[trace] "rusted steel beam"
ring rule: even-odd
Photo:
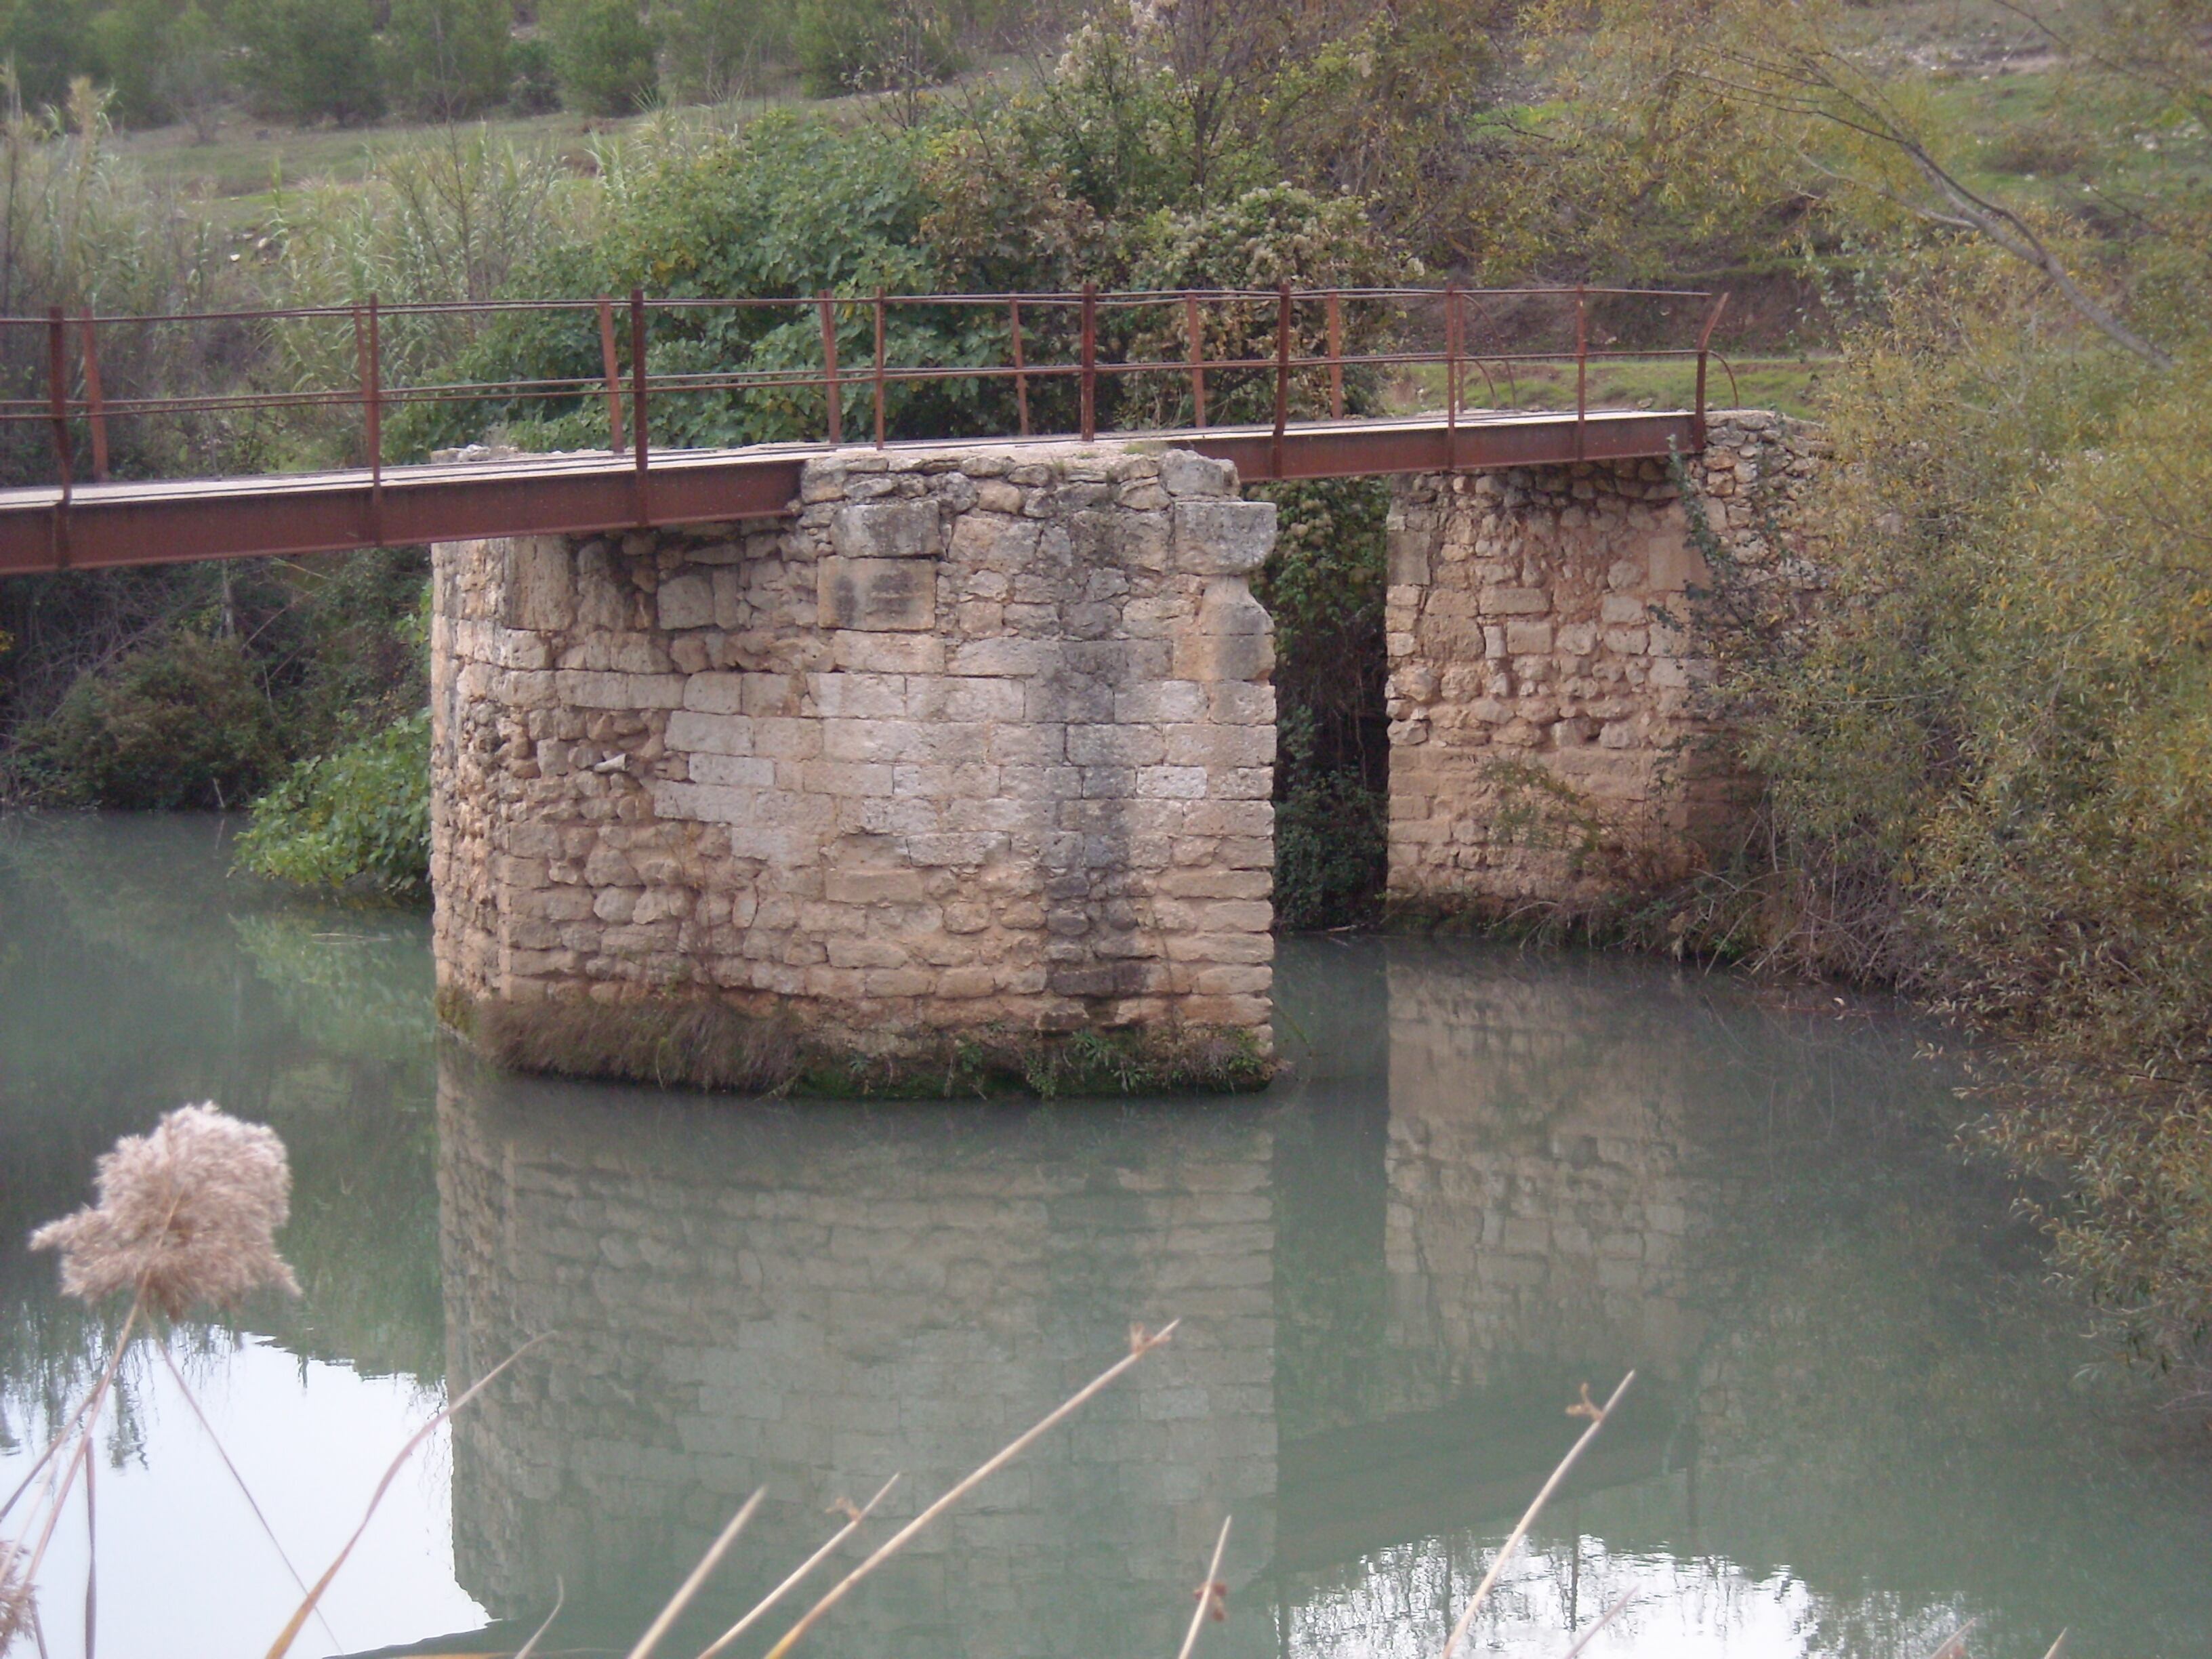
[[[0,574],[348,550],[362,546],[379,478],[368,470],[188,483],[76,484],[0,490]],[[1665,457],[1692,445],[1695,413],[1590,410],[1586,412],[1345,422],[1260,426],[1121,435],[1130,441],[1188,449],[1236,463],[1245,479],[1310,478],[1566,464],[1581,450],[1592,460]],[[640,504],[635,458],[600,453],[382,469],[381,542],[392,546],[487,537],[620,531],[637,526]],[[744,450],[657,453],[651,457],[650,522],[668,525],[784,515],[794,507],[802,465],[821,446],[785,445]],[[963,447],[966,440],[899,446],[921,450]]]

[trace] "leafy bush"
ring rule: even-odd
[[[428,709],[352,741],[329,756],[301,762],[253,805],[253,823],[236,844],[240,864],[254,872],[306,885],[335,888],[357,884],[394,895],[414,895],[428,890],[429,830],[429,717]]]
[[[561,107],[560,84],[550,45],[541,34],[512,41],[508,52],[510,79],[507,94],[508,106],[517,113],[527,115],[549,113]]]
[[[180,633],[128,655],[111,669],[82,674],[54,713],[25,732],[22,764],[40,793],[75,804],[136,809],[221,808],[248,799],[282,761],[275,717],[252,660],[238,639]]]
[[[633,0],[546,0],[542,21],[566,105],[590,114],[613,116],[632,114],[652,101],[658,91],[655,34]]]
[[[1278,927],[1297,932],[1371,921],[1388,873],[1388,795],[1368,786],[1356,772],[1323,771],[1293,776],[1285,796],[1278,801],[1275,817],[1274,901]]]
[[[1279,926],[1297,930],[1373,921],[1387,877],[1388,741],[1384,708],[1385,652],[1382,635],[1388,489],[1380,480],[1361,479],[1267,487],[1262,492],[1279,505],[1278,545],[1252,585],[1275,624],[1278,726],[1275,901]]]
[[[349,123],[380,114],[384,106],[370,0],[232,0],[224,15],[227,25],[245,58],[242,82],[253,106],[264,114],[301,122],[326,118]]]
[[[474,115],[502,100],[507,91],[510,0],[392,0],[385,36],[389,83],[396,100],[411,115],[449,122]]]

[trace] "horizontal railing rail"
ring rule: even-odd
[[[848,398],[868,399],[872,442],[885,444],[892,394],[921,386],[1012,387],[1003,432],[960,435],[1099,435],[1102,393],[1156,377],[1149,408],[1125,398],[1108,430],[1206,429],[1237,402],[1239,424],[1272,424],[1278,442],[1292,417],[1356,422],[1382,415],[1381,381],[1401,404],[1440,405],[1448,425],[1474,410],[1519,409],[1531,374],[1571,374],[1577,433],[1589,418],[1592,370],[1628,362],[1693,365],[1692,431],[1703,435],[1711,364],[1734,374],[1711,343],[1727,296],[1674,288],[1291,287],[936,294],[616,297],[349,305],[130,315],[52,309],[42,317],[0,317],[0,429],[33,422],[47,428],[53,476],[67,501],[88,450],[94,480],[109,477],[113,422],[331,409],[353,411],[364,465],[381,476],[387,413],[428,404],[604,405],[610,449],[649,471],[657,415],[665,429],[672,399],[794,393],[814,414],[786,403],[780,418],[815,422],[799,440],[845,443]],[[102,351],[122,333],[167,328],[240,331],[276,348],[286,330],[336,331],[313,351],[331,383],[274,386],[245,384],[177,392],[103,386]],[[592,373],[410,383],[393,331],[454,323],[473,331],[526,317],[574,320],[562,347],[598,359]],[[894,325],[921,313],[971,313],[979,307],[1004,313],[992,362],[893,361]],[[670,331],[746,313],[765,313],[787,326],[738,344]],[[1643,338],[1593,337],[1595,313],[1644,307]],[[740,360],[702,367],[652,362],[657,347],[665,355],[719,351]],[[1040,410],[1031,394],[1073,385],[1073,403]],[[872,352],[854,362],[842,348],[872,332]],[[42,352],[20,349],[27,331],[43,335]],[[332,366],[349,358],[342,384]]]

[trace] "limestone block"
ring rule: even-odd
[[[817,574],[818,623],[823,629],[870,631],[921,631],[934,628],[936,621],[937,565],[928,561],[899,558],[839,558],[822,560]]]
[[[503,620],[512,628],[543,631],[563,629],[574,624],[574,609],[569,547],[565,538],[550,537],[514,538],[499,544],[504,549],[506,569],[501,581],[506,599]]]
[[[939,556],[945,549],[942,512],[936,501],[925,499],[911,501],[896,500],[849,502],[833,510],[830,540],[836,553],[845,559],[927,559]]]
[[[655,595],[659,625],[664,631],[712,626],[715,620],[714,580],[708,573],[702,571],[670,577],[661,582]]]
[[[678,674],[637,674],[596,671],[560,671],[555,675],[556,690],[562,702],[571,708],[611,709],[673,709],[681,707],[685,677]]]
[[[1175,567],[1186,573],[1209,575],[1240,575],[1260,568],[1273,549],[1276,534],[1276,507],[1273,502],[1203,499],[1178,501],[1172,510]]]
[[[1169,451],[1159,457],[1159,483],[1172,497],[1232,495],[1239,485],[1234,465],[1184,451]]]
[[[1494,586],[1484,589],[1480,597],[1481,614],[1495,617],[1540,615],[1548,612],[1552,607],[1551,594],[1540,587]]]
[[[1420,589],[1431,580],[1431,559],[1436,539],[1433,526],[1424,520],[1408,521],[1402,514],[1392,513],[1386,532],[1389,583],[1394,586]]]
[[[1197,627],[1200,632],[1215,635],[1272,635],[1272,619],[1241,578],[1210,581],[1198,612]]]

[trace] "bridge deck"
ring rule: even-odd
[[[112,483],[0,489],[0,575],[411,544],[493,536],[593,532],[778,515],[790,509],[805,461],[831,447],[805,443],[717,451],[657,450],[646,456],[575,453],[386,468],[194,481]],[[1493,410],[1395,419],[1327,422],[1101,435],[1100,443],[1152,442],[1233,461],[1247,482],[1465,470],[1687,454],[1697,445],[1698,421],[1690,411],[1591,409],[1579,417],[1574,411]],[[1073,442],[1060,436],[1004,440],[1007,444]],[[940,446],[903,442],[892,447],[908,454]]]

